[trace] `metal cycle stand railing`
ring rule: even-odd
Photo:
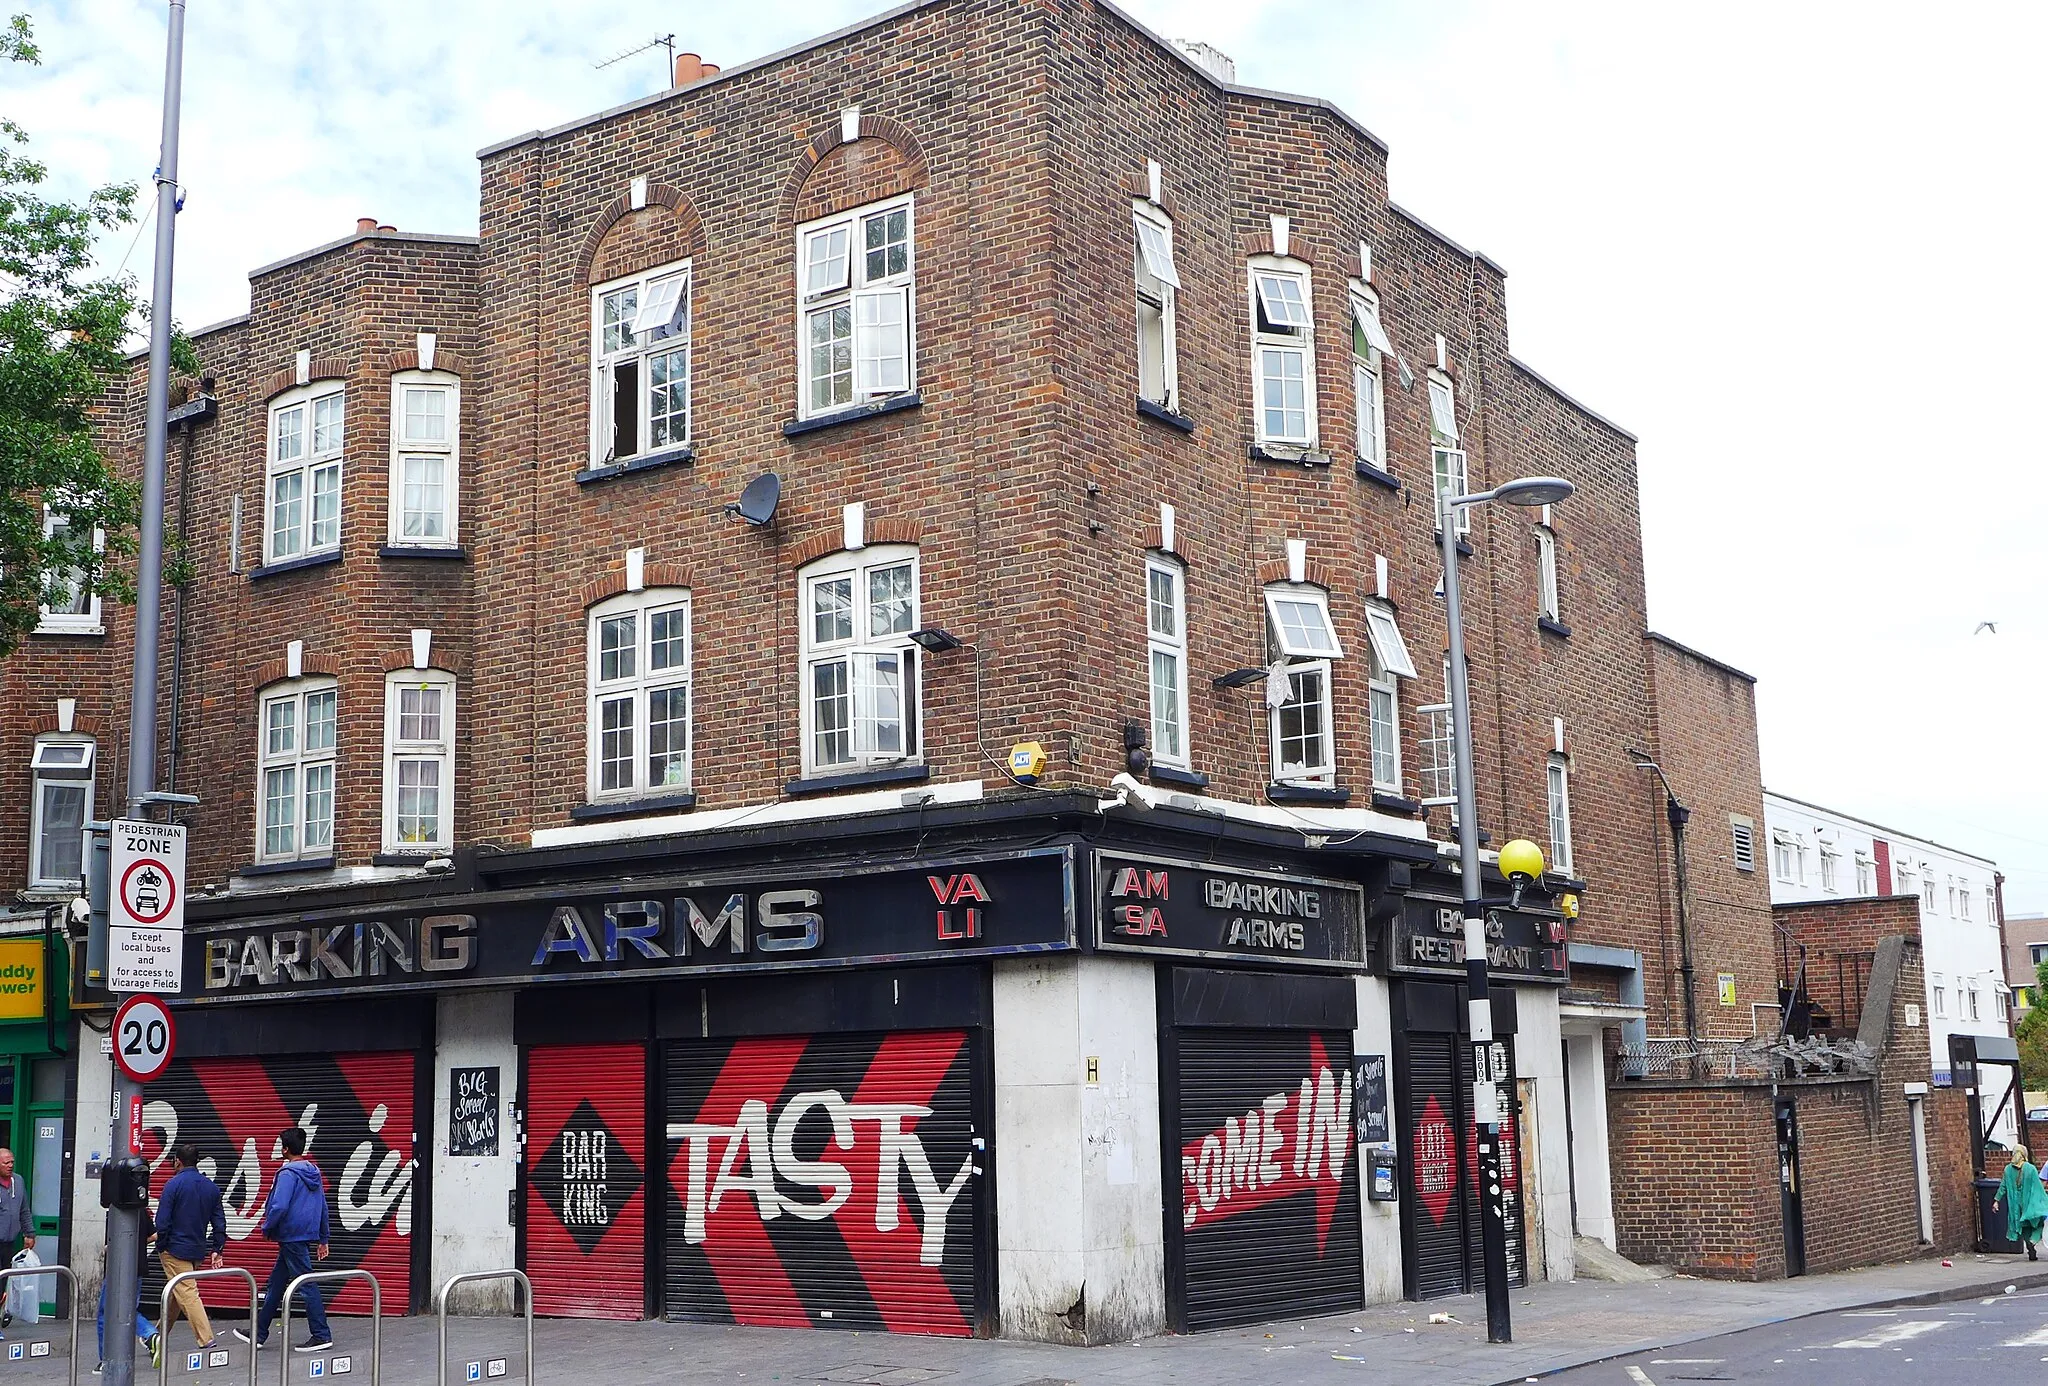
[[[176,1274],[167,1281],[160,1297],[159,1331],[164,1332],[165,1323],[174,1290],[186,1283],[211,1278],[232,1278],[246,1283],[250,1296],[249,1323],[252,1336],[257,1318],[260,1300],[256,1280],[251,1271],[241,1267],[224,1266],[211,1269],[197,1269]],[[159,1386],[169,1386],[170,1354],[166,1349],[159,1364]],[[252,1345],[249,1355],[249,1386],[257,1386],[257,1354]]]
[[[293,1300],[303,1286],[365,1279],[370,1285],[373,1303],[371,1319],[372,1333],[370,1353],[370,1386],[379,1386],[381,1350],[381,1286],[374,1274],[366,1269],[358,1267],[325,1271],[312,1271],[293,1278],[282,1295],[279,1324],[280,1386],[288,1386],[291,1356],[290,1327]]]
[[[535,1380],[533,1294],[530,1280],[526,1274],[516,1269],[498,1270],[458,1274],[445,1281],[437,1294],[438,1350],[436,1386],[447,1386],[447,1355],[448,1301],[450,1293],[458,1284],[495,1280],[511,1279],[516,1281],[522,1293],[525,1343],[524,1386],[532,1386]]]
[[[81,1306],[76,1276],[68,1266],[53,1263],[34,1267],[11,1267],[0,1269],[0,1304],[4,1304],[9,1281],[17,1278],[50,1275],[61,1276],[71,1290],[71,1306],[69,1340],[70,1365],[69,1378],[73,1386],[78,1382],[78,1345],[79,1319]]]

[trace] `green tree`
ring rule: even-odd
[[[126,347],[131,322],[143,307],[132,275],[95,276],[92,253],[96,236],[133,223],[138,202],[135,185],[108,185],[73,203],[43,196],[48,169],[25,153],[27,136],[17,123],[0,115],[0,655],[12,652],[39,621],[39,606],[66,603],[84,586],[118,599],[132,599],[132,581],[118,560],[134,551],[139,488],[115,475],[92,438],[91,417],[111,378],[128,370]],[[16,15],[0,32],[0,62],[33,65],[41,60],[27,15]],[[179,369],[195,374],[199,366],[189,341],[175,340],[172,359]]]
[[[2024,1090],[2048,1090],[2048,959],[2037,965],[2036,985],[2033,989],[2033,1007],[2019,1023],[2015,1030]]]

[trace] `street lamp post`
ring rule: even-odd
[[[1456,806],[1468,990],[1469,1028],[1474,1060],[1473,1106],[1482,1210],[1482,1245],[1489,1342],[1512,1342],[1506,1251],[1505,1197],[1500,1158],[1500,1100],[1492,1065],[1493,1028],[1488,978],[1485,908],[1480,865],[1467,665],[1458,574],[1456,522],[1459,509],[1495,500],[1521,506],[1547,505],[1568,498],[1575,488],[1562,478],[1532,477],[1508,482],[1490,491],[1466,495],[1440,493],[1438,506],[1449,650]]]

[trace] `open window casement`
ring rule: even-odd
[[[683,310],[686,275],[679,274],[650,282],[641,297],[630,326],[631,335],[636,341],[672,335],[677,331]]]
[[[1391,342],[1380,321],[1377,309],[1364,298],[1354,295],[1352,299],[1352,309],[1355,328],[1370,349],[1390,358],[1394,353]]]
[[[1454,389],[1449,380],[1433,377],[1428,381],[1432,432],[1440,442],[1456,445],[1460,437],[1457,424]]]
[[[1311,319],[1299,275],[1260,271],[1254,276],[1260,308],[1266,323],[1272,329],[1295,331],[1308,329]]]
[[[1380,664],[1388,673],[1405,678],[1417,677],[1416,669],[1392,611],[1373,605],[1367,605],[1365,609],[1368,636],[1375,656]]]
[[[1319,592],[1300,589],[1269,590],[1265,594],[1272,646],[1279,656],[1297,659],[1325,659],[1342,657],[1343,652],[1331,622],[1326,596]]]
[[[1135,221],[1139,249],[1146,273],[1163,284],[1176,289],[1182,287],[1173,260],[1170,240],[1166,228],[1145,216],[1137,215]]]

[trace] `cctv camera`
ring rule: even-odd
[[[1128,773],[1118,773],[1110,782],[1111,789],[1116,791],[1122,803],[1145,811],[1157,807],[1158,800],[1154,791],[1141,783]]]

